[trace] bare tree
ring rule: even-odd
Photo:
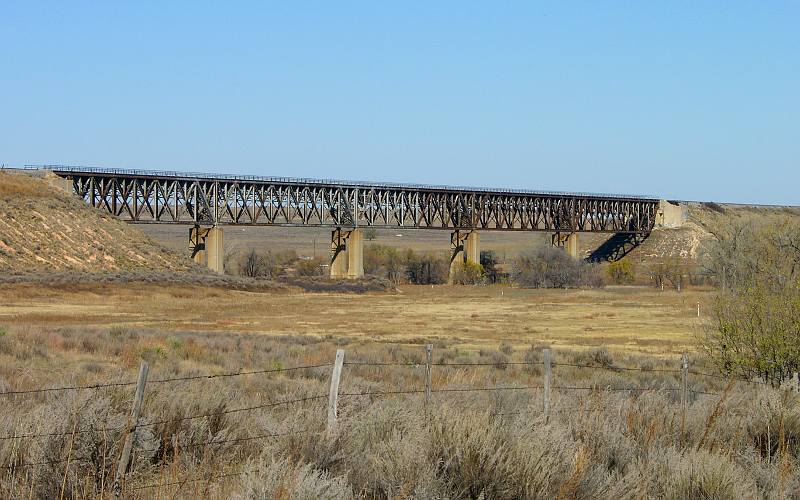
[[[564,288],[584,286],[598,287],[603,285],[603,279],[598,266],[573,258],[561,248],[556,248],[549,245],[540,245],[530,252],[522,254],[514,260],[512,270],[513,278],[520,286],[530,288]]]
[[[241,271],[242,275],[250,277],[260,277],[265,275],[265,265],[264,258],[253,249],[252,249],[246,254],[241,266]]]

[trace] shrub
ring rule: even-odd
[[[614,365],[614,361],[612,356],[606,348],[602,347],[587,351],[583,351],[576,354],[574,358],[576,364],[583,364],[591,366],[596,366],[606,368],[612,368]]]
[[[704,451],[687,451],[683,452],[673,449],[666,449],[653,454],[648,462],[643,463],[616,485],[619,489],[613,497],[637,497],[673,499],[688,499],[693,498],[714,499],[759,498],[757,487],[742,468],[723,455],[714,455]]]
[[[611,282],[618,285],[634,283],[635,277],[634,265],[629,259],[625,258],[625,259],[610,263],[607,268],[607,274]]]
[[[412,252],[407,253],[406,275],[409,282],[416,284],[438,284],[447,283],[449,276],[449,264],[446,258],[439,257],[433,254],[416,254]]]
[[[322,259],[316,258],[318,259],[310,259],[300,260],[296,262],[295,267],[298,276],[306,277],[315,276],[321,276],[324,274],[323,267],[324,263]]]
[[[583,261],[571,258],[563,249],[545,245],[540,245],[530,252],[521,255],[513,261],[512,268],[513,279],[518,285],[528,288],[566,288],[584,286],[597,287],[602,286],[602,278],[599,274],[597,266]]]
[[[704,202],[700,204],[705,208],[718,213],[723,214],[726,212],[725,208],[719,204],[715,202]]]
[[[468,285],[482,284],[484,280],[484,274],[483,269],[480,264],[471,261],[467,261],[462,265],[456,265],[452,274],[452,280],[453,284]]]
[[[5,329],[0,336],[0,354],[14,355],[15,351],[15,344],[13,340],[7,335]]]
[[[488,414],[451,415],[445,410],[435,415],[430,425],[431,429],[429,452],[429,460],[438,466],[438,476],[444,478],[452,496],[456,498],[511,498],[514,487],[514,472],[516,465],[512,463],[499,422],[494,422]]]
[[[271,275],[270,270],[267,269],[265,259],[252,248],[246,255],[242,261],[240,267],[240,274],[249,277],[258,277]]]
[[[794,372],[800,371],[800,338],[796,333],[800,328],[800,287],[791,286],[778,291],[770,289],[769,285],[758,281],[740,291],[731,291],[717,295],[712,311],[715,321],[712,325],[708,326],[702,341],[705,351],[714,361],[721,371],[746,378],[759,377],[777,386],[791,377]]]
[[[243,484],[242,492],[232,497],[240,500],[273,499],[301,500],[314,499],[346,500],[356,498],[344,478],[333,478],[327,473],[313,468],[309,465],[296,464],[285,459],[263,464],[254,473],[246,475]],[[250,465],[249,469],[256,469],[256,465]]]
[[[427,447],[428,436],[424,418],[407,405],[398,401],[389,402],[379,407],[369,407],[346,429],[345,454],[348,458],[349,479],[355,490],[360,492],[362,497],[391,499],[406,497],[411,493],[420,498],[435,498],[443,496],[435,493],[442,488],[436,476],[436,468],[421,451]]]
[[[488,282],[493,283],[498,283],[501,277],[501,273],[499,269],[499,261],[495,252],[491,250],[480,251],[480,264],[484,271],[485,276]]]
[[[128,328],[124,326],[120,326],[112,326],[109,330],[109,336],[113,339],[124,339],[137,340],[138,336],[135,332]]]
[[[523,362],[528,363],[525,367],[525,371],[531,374],[535,375],[539,375],[541,372],[541,368],[540,363],[542,363],[542,359],[541,348],[532,345],[525,353],[523,358]]]
[[[509,356],[503,352],[499,351],[480,351],[481,357],[487,357],[492,364],[495,369],[504,370],[508,367],[508,363],[510,360]]]
[[[374,227],[370,227],[363,230],[364,235],[364,239],[368,241],[372,241],[376,239],[377,237],[377,231]]]

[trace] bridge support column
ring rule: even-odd
[[[191,253],[191,257],[196,263],[206,265],[206,259],[205,242],[208,231],[208,229],[201,228],[198,226],[190,228],[189,235],[189,249]]]
[[[555,233],[552,237],[552,246],[561,247],[572,257],[576,259],[578,258],[578,237],[577,233]]]
[[[204,264],[211,270],[221,274],[224,273],[224,244],[223,229],[219,227],[203,228],[197,226],[190,229],[189,240],[189,248],[192,253],[192,259],[199,264]]]
[[[331,251],[330,274],[330,278],[344,278],[347,274],[347,267],[348,263],[346,243],[346,237],[341,229],[339,228],[332,231],[331,244]]]
[[[350,230],[346,243],[347,247],[348,266],[347,277],[351,279],[356,279],[364,276],[363,261],[363,232],[359,229]]]
[[[476,264],[480,264],[480,250],[479,246],[480,240],[478,231],[470,231],[467,236],[464,242],[464,250],[466,262],[471,262]]]
[[[208,235],[206,239],[206,245],[207,261],[209,269],[220,274],[224,274],[224,237],[223,229],[215,226],[209,229]]]
[[[344,230],[338,228],[332,231],[331,246],[330,278],[345,278],[356,279],[364,276],[363,267],[363,234],[360,229]]]
[[[468,262],[480,264],[479,232],[475,231],[460,231],[458,230],[451,233],[451,248],[450,271],[449,283],[452,285],[454,274],[458,271]]]

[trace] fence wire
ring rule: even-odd
[[[327,399],[332,396],[326,393],[241,407],[198,413],[183,416],[109,427],[82,427],[63,432],[24,433],[0,436],[0,441],[7,440],[54,437],[65,438],[87,433],[132,432],[136,429],[192,420],[256,411]],[[340,398],[374,397],[378,398],[401,395],[498,392],[544,390],[546,386],[537,384],[488,387],[435,387],[387,390],[341,391],[335,395]],[[406,368],[465,367],[543,366],[545,362],[507,361],[477,362],[379,362],[354,360],[343,362],[344,366],[363,367],[401,367]],[[618,387],[594,385],[564,385],[548,385],[551,391],[627,392],[631,393],[656,392],[666,392],[677,393],[685,390],[687,394],[707,396],[720,396],[724,393],[687,388],[665,387]],[[147,384],[166,384],[197,380],[277,373],[333,367],[333,362],[282,368],[191,375],[148,380]],[[219,439],[213,439],[174,446],[185,449],[229,445],[234,446],[249,442],[319,432],[321,427]],[[3,391],[0,395],[20,395],[78,390],[93,390],[107,388],[132,387],[138,383],[133,381],[114,382]],[[685,372],[680,369],[628,367],[623,366],[552,362],[551,367],[566,367],[593,370],[651,372],[677,375]],[[183,485],[203,481],[209,482],[224,478],[260,472],[256,469],[130,487],[134,490]],[[0,470],[13,470],[69,463],[81,464],[93,462],[89,457],[70,457],[60,459],[13,463],[0,466]],[[589,410],[594,411],[608,409],[607,403],[600,401],[584,401],[579,398],[577,405],[563,405],[555,399],[552,404],[553,411]],[[542,414],[543,410],[529,403],[524,409],[492,413],[497,417]],[[686,374],[731,382],[731,377],[687,369]],[[752,380],[736,379],[737,382],[769,386],[768,383]],[[146,452],[157,452],[170,444],[165,443],[155,448],[138,448]]]
[[[202,374],[187,376],[148,380],[147,384],[160,383],[167,383],[203,379],[225,378],[249,375],[277,373],[295,371],[307,369],[330,367],[331,363],[309,365],[281,368],[211,374]],[[51,392],[75,390],[88,390],[118,387],[134,386],[138,383],[135,381],[121,382],[99,383],[92,384],[21,390],[13,390],[0,392],[0,396],[5,395],[14,395],[31,394]]]

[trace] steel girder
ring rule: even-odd
[[[242,225],[297,225],[345,227],[371,226],[375,227],[515,231],[649,233],[654,225],[659,204],[657,199],[597,195],[514,192],[504,192],[407,186],[353,185],[317,182],[286,182],[81,172],[59,172],[55,173],[72,179],[74,191],[92,206],[134,223],[162,223]]]

